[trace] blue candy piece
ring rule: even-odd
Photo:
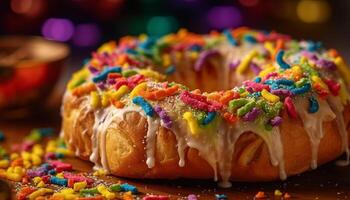
[[[56,160],[57,159],[59,159],[64,158],[64,154],[62,153],[55,153]]]
[[[142,107],[142,108],[146,114],[148,116],[152,117],[154,113],[154,111],[152,107],[143,97],[139,96],[135,97],[132,100],[133,103]]]
[[[262,79],[260,78],[262,77],[257,77],[253,80],[255,81],[253,82],[260,83]]]
[[[280,50],[277,55],[276,57],[276,61],[282,69],[289,69],[290,67],[290,65],[283,60],[284,52],[283,50]]]
[[[224,194],[215,194],[215,196],[216,200],[226,200],[229,198]]]
[[[293,80],[283,79],[277,79],[279,80],[275,80],[276,85],[277,84],[286,85],[293,85],[294,83],[294,81]]]
[[[3,132],[1,130],[0,132],[0,141],[4,141],[5,137]]]
[[[223,34],[231,45],[235,46],[239,45],[238,44],[237,40],[233,37],[230,31],[231,30],[225,30],[224,29]]]
[[[165,72],[168,76],[169,75],[173,74],[176,70],[176,67],[172,65],[173,66],[169,66],[166,70]]]
[[[216,115],[216,112],[209,112],[204,119],[202,123],[204,125],[206,125],[213,121]]]
[[[53,176],[50,178],[50,183],[57,185],[63,186],[67,186],[68,182],[68,180],[63,178],[60,178]]]
[[[318,41],[319,42],[308,41],[308,43],[307,50],[310,51],[316,51],[322,47],[322,43]]]
[[[291,89],[292,94],[296,95],[303,94],[307,92],[311,89],[311,85],[312,84],[308,83],[303,86],[299,88],[297,88]]]
[[[313,97],[312,97],[310,98],[309,99],[309,110],[308,108],[309,113],[314,113],[318,111],[319,109],[319,104],[317,100]]]
[[[203,48],[199,45],[195,44],[191,46],[190,45],[190,50],[195,51],[201,51],[202,49]]]
[[[92,78],[92,81],[95,83],[102,81],[106,79],[109,73],[119,73],[123,70],[119,67],[109,67],[111,68],[107,68],[101,72],[101,73],[96,76]]]
[[[146,50],[151,48],[156,42],[157,41],[153,38],[148,38],[148,39],[141,43],[140,43],[138,47],[141,49]]]
[[[54,169],[52,169],[48,171],[48,174],[51,175],[55,175],[56,174],[56,170]]]
[[[54,129],[52,128],[39,128],[37,129],[42,137],[52,136],[54,132]]]
[[[127,50],[126,48],[126,53],[134,55],[138,54],[137,53],[137,51],[133,49],[128,48]]]
[[[138,189],[134,186],[126,183],[122,184],[120,186],[121,191],[126,192],[130,191],[131,192],[134,194],[137,194],[138,193]]]
[[[257,40],[251,35],[245,35],[243,38],[245,41],[253,44],[257,43]]]

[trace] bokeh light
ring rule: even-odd
[[[76,26],[74,34],[73,39],[74,44],[78,46],[85,47],[97,45],[100,40],[101,36],[101,32],[97,24],[92,23],[89,23],[85,24],[80,24]]]
[[[46,5],[46,4],[45,0],[11,0],[10,5],[13,12],[18,14],[22,14],[28,16],[36,16],[40,15],[43,11]]]
[[[236,27],[242,24],[242,17],[240,11],[236,8],[232,6],[216,6],[209,10],[207,17],[209,24],[212,28],[220,29]]]
[[[297,14],[300,20],[306,23],[320,23],[324,22],[328,20],[330,16],[330,7],[327,1],[321,0],[302,0],[298,3],[297,8]]]
[[[174,17],[170,16],[155,16],[151,18],[150,19],[147,24],[147,33],[153,36],[161,36],[168,33],[175,31],[178,27],[178,23],[176,19]]]
[[[259,2],[259,0],[239,0],[240,4],[244,5],[242,6],[251,7],[256,6]]]
[[[45,38],[53,40],[62,41],[68,41],[73,36],[74,30],[74,26],[72,22],[70,20],[61,18],[50,18],[46,20],[42,27],[42,33]]]

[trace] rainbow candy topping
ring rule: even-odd
[[[226,30],[222,32],[213,31],[206,35],[195,34],[182,29],[176,33],[157,38],[141,35],[137,37],[128,36],[120,39],[119,43],[109,42],[100,47],[85,64],[81,70],[74,74],[68,85],[68,93],[77,98],[90,95],[91,108],[95,110],[111,109],[124,110],[132,108],[140,108],[140,113],[147,118],[149,125],[160,124],[173,132],[179,137],[185,137],[189,147],[197,148],[214,169],[216,180],[216,172],[218,168],[225,187],[229,186],[230,168],[225,168],[225,174],[222,169],[231,162],[230,158],[222,159],[215,155],[232,154],[234,141],[230,141],[232,145],[227,149],[221,146],[223,138],[230,138],[234,133],[238,138],[241,133],[249,131],[256,133],[265,141],[270,151],[272,165],[279,166],[281,179],[285,178],[282,144],[279,131],[285,121],[301,119],[312,143],[312,169],[317,165],[317,150],[319,142],[323,136],[322,122],[335,119],[342,122],[342,112],[349,99],[348,86],[350,82],[350,72],[343,59],[335,49],[325,49],[320,42],[293,40],[290,36],[273,32],[259,31],[242,27],[234,30]],[[154,167],[154,142],[156,133],[149,128],[146,141],[154,141],[146,144],[148,168]],[[341,123],[336,123],[346,143],[347,134]],[[183,166],[184,159],[180,157],[179,166]],[[344,152],[349,152],[345,143]],[[211,152],[217,152],[214,156]]]

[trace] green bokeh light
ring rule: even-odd
[[[147,24],[147,33],[152,36],[161,36],[177,30],[178,28],[178,23],[176,19],[174,17],[170,16],[155,16],[150,18]]]

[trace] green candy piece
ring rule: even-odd
[[[237,110],[237,115],[240,117],[244,115],[253,109],[256,105],[255,101],[251,101],[249,102],[242,107]]]
[[[33,129],[30,134],[25,138],[28,140],[29,140],[37,142],[41,140],[42,138],[42,137],[38,129]]]
[[[229,104],[229,108],[231,111],[241,107],[248,103],[249,101],[249,100],[242,98],[238,99],[235,99],[230,101]]]
[[[91,195],[98,194],[99,193],[97,189],[98,188],[92,188],[88,189],[84,189],[80,190],[80,193],[84,195],[89,194],[87,195]]]
[[[118,192],[121,191],[121,187],[120,184],[115,184],[111,185],[109,189],[114,192]]]
[[[84,78],[80,78],[76,80],[75,80],[71,87],[73,88],[71,89],[73,89],[79,86],[85,82],[86,80]]]
[[[297,87],[301,87],[307,83],[308,83],[308,79],[307,78],[303,78],[301,79],[295,83]]]
[[[138,73],[134,70],[125,70],[127,71],[123,71],[122,74],[123,77],[129,77],[134,75]]]

